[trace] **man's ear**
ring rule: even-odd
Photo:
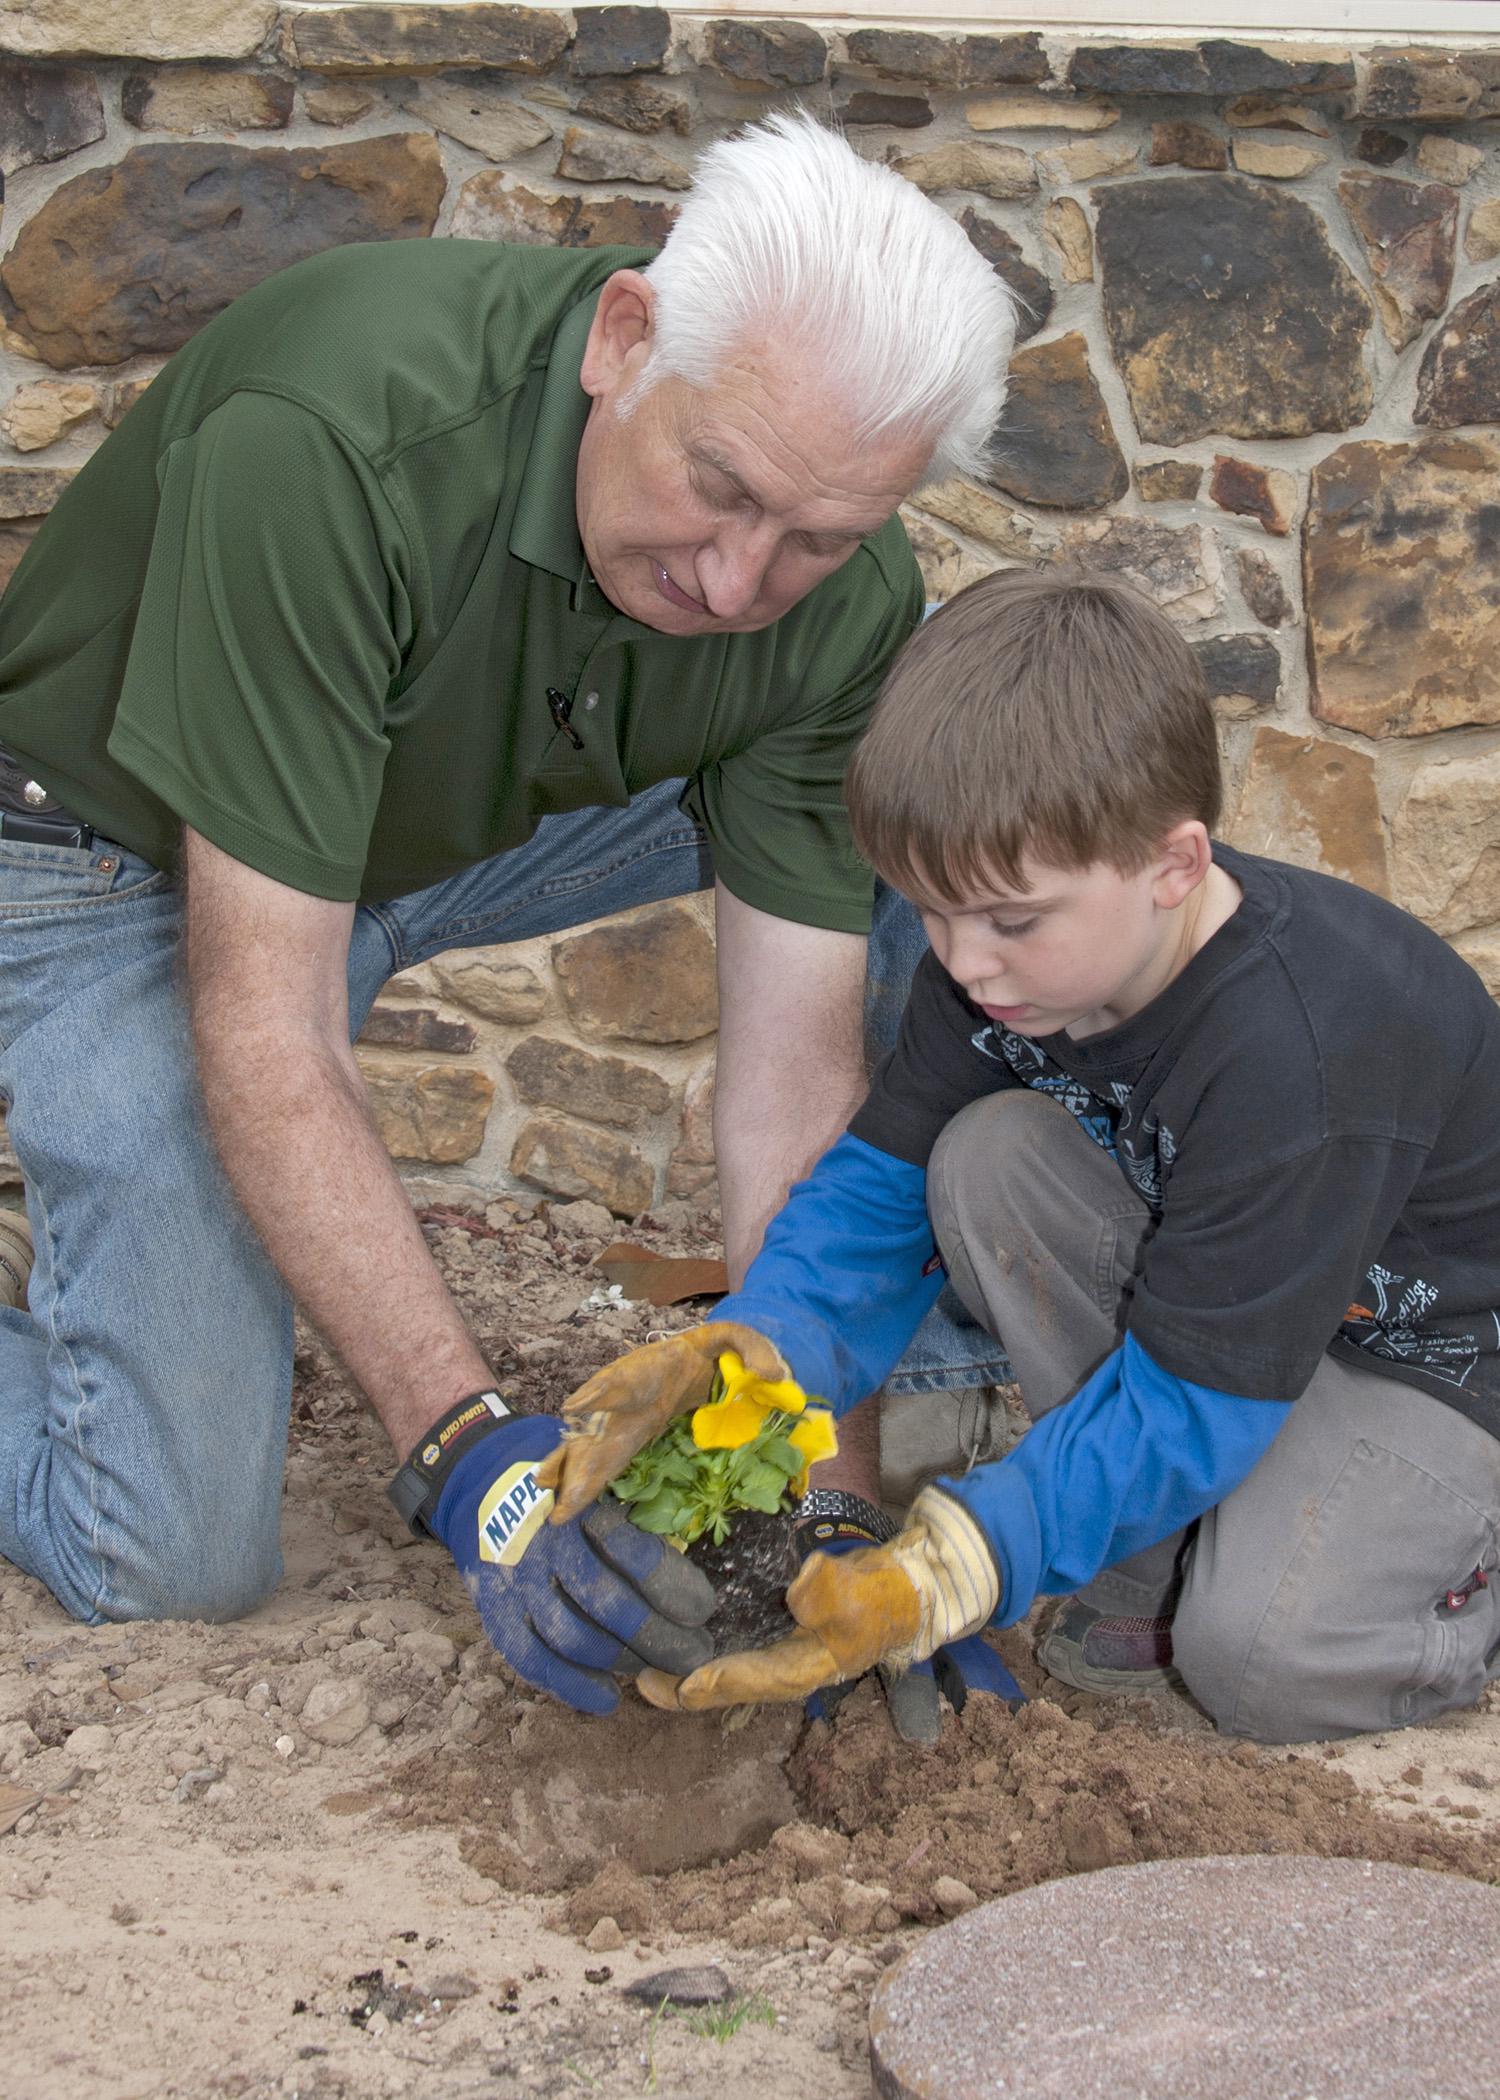
[[[1198,818],[1178,822],[1165,834],[1153,858],[1153,900],[1162,909],[1172,909],[1184,902],[1206,877],[1212,864],[1212,851],[1206,827]]]
[[[615,271],[602,287],[584,350],[580,373],[582,389],[593,398],[607,397],[635,378],[650,348],[654,321],[655,292],[648,279],[636,270]]]

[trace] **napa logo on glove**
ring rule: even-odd
[[[519,1561],[531,1539],[553,1507],[553,1490],[538,1488],[533,1461],[525,1461],[512,1466],[495,1481],[479,1505],[477,1516],[479,1558],[487,1563],[511,1566]]]

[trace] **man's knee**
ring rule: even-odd
[[[139,1521],[134,1513],[85,1539],[51,1533],[34,1567],[71,1615],[88,1624],[170,1619],[220,1621],[241,1617],[263,1602],[276,1587],[281,1575],[278,1510],[229,1512],[216,1508],[161,1513],[158,1521]]]

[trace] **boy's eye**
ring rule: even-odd
[[[992,918],[990,922],[993,930],[1004,937],[1011,938],[1019,937],[1029,934],[1039,923],[1038,917],[1034,916],[1026,920],[1017,922],[1004,922]]]

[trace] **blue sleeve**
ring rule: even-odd
[[[795,1186],[771,1226],[741,1288],[717,1306],[712,1318],[745,1323],[776,1343],[803,1389],[822,1398],[840,1415],[880,1386],[941,1290],[943,1281],[927,1211],[925,1170],[846,1134],[826,1153],[806,1180]]]
[[[1241,1397],[1179,1379],[1161,1367],[1130,1333],[1072,1398],[1044,1415],[1005,1458],[939,1484],[983,1527],[995,1554],[1003,1588],[997,1624],[1008,1625],[1025,1616],[1038,1595],[1072,1593],[1108,1567],[1160,1541],[1216,1505],[1244,1479],[1271,1444],[1293,1403]]]

